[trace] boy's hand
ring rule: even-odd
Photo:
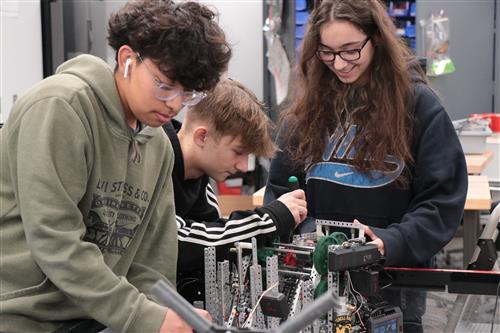
[[[294,218],[295,222],[295,226],[299,225],[307,216],[307,203],[305,200],[305,192],[300,189],[299,190],[295,190],[284,194],[277,199],[287,206]]]
[[[159,333],[192,333],[193,329],[175,312],[173,310],[169,309],[166,314],[162,325],[160,329]],[[201,309],[195,309],[196,312],[207,319],[207,320],[212,321],[210,314],[206,311]]]

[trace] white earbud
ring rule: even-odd
[[[131,62],[132,61],[131,58],[129,58],[126,60],[124,74],[124,78],[127,78],[128,77],[128,73]]]

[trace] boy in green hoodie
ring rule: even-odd
[[[51,332],[73,320],[93,319],[118,332],[190,332],[191,328],[175,313],[156,303],[150,293],[151,285],[160,278],[175,284],[177,252],[177,237],[171,173],[174,161],[172,147],[160,126],[172,119],[183,106],[196,104],[214,87],[227,67],[231,52],[223,32],[214,20],[214,13],[205,6],[191,2],[141,0],[129,3],[110,17],[108,42],[116,51],[117,64],[113,72],[104,61],[89,55],[80,56],[62,64],[54,75],[38,83],[18,100],[0,134],[0,332]]]

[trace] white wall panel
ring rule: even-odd
[[[41,29],[41,12],[39,0],[24,0],[20,1],[6,0],[0,0],[0,95],[1,101],[0,118],[0,122],[5,122],[12,107],[15,96],[19,96],[37,82],[43,78],[42,42]]]

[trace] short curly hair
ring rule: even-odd
[[[158,66],[171,80],[178,82],[186,88],[198,91],[211,90],[218,82],[221,74],[227,70],[228,63],[231,57],[231,48],[225,37],[224,33],[215,20],[216,14],[207,7],[195,2],[189,2],[175,3],[170,0],[165,1],[151,0],[130,1],[122,8],[110,16],[108,27],[108,43],[117,52],[121,46],[128,45],[143,57],[147,57],[154,61]]]

